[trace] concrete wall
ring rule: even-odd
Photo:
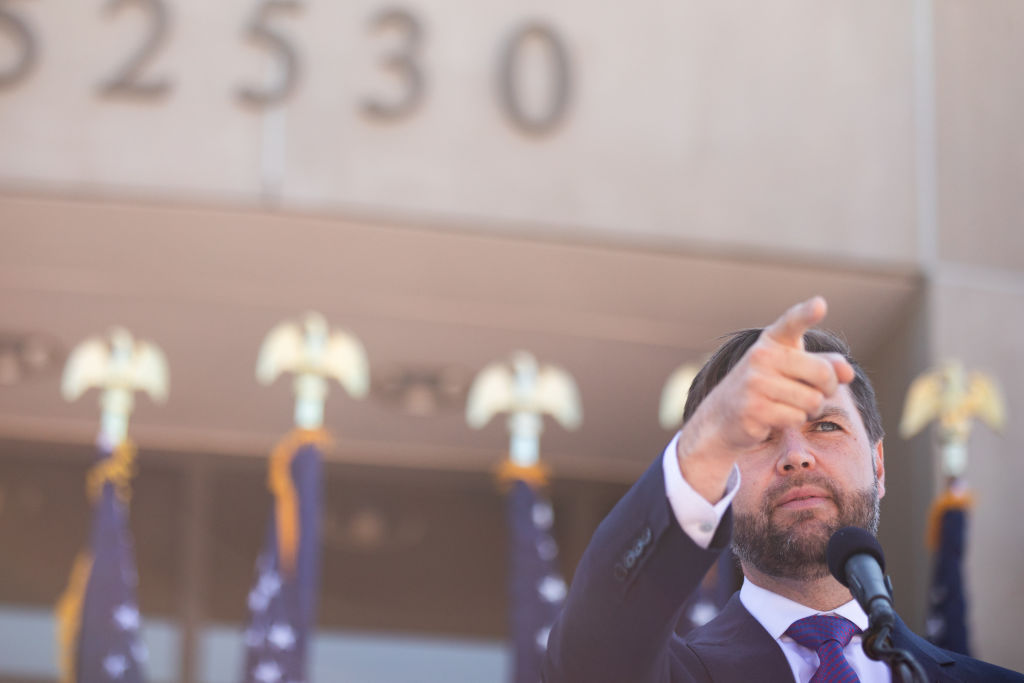
[[[1024,57],[1024,5],[999,0],[968,4],[944,0],[934,3],[935,32],[937,221],[935,228],[935,258],[931,266],[931,333],[934,359],[960,357],[969,368],[986,371],[997,379],[1005,394],[1009,416],[1006,434],[998,437],[983,425],[976,426],[969,447],[971,458],[967,476],[978,498],[972,518],[966,570],[973,641],[978,656],[1023,671],[1024,657],[1015,631],[1024,607],[1018,579],[1024,574],[1024,531],[1018,521],[1024,516],[1024,498],[1021,494],[1024,466],[1019,447],[1024,439],[1024,369],[1018,356],[1024,345],[1024,226],[1024,146],[1020,141],[1019,123],[1024,113],[1024,97],[1017,84]]]
[[[137,196],[266,205],[395,217],[465,229],[579,237],[630,244],[691,245],[804,256],[831,262],[913,263],[915,248],[912,5],[871,0],[820,3],[786,0],[756,8],[746,3],[697,1],[602,5],[576,0],[506,4],[428,0],[409,10],[422,39],[412,42],[409,24],[375,24],[381,2],[309,3],[297,12],[271,12],[265,22],[294,49],[300,74],[293,92],[281,105],[262,109],[239,102],[238,89],[280,82],[283,61],[245,36],[254,8],[250,0],[211,2],[169,2],[166,38],[140,72],[141,81],[167,83],[162,96],[101,96],[96,91],[144,42],[154,20],[136,8],[105,14],[92,5],[17,7],[16,12],[37,37],[38,63],[24,78],[0,92],[0,180],[4,185],[110,196]],[[533,134],[511,123],[499,96],[501,56],[515,32],[531,21],[541,21],[563,43],[567,60],[567,107],[556,128]],[[520,98],[527,113],[545,112],[553,71],[542,45],[527,39],[520,55]],[[407,114],[387,120],[365,115],[366,101],[395,102],[408,96],[410,72],[422,74],[422,96]],[[404,56],[404,67],[381,66],[393,55]]]

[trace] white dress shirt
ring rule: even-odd
[[[725,494],[721,500],[713,505],[694,490],[681,474],[676,454],[679,436],[678,432],[665,450],[662,461],[667,496],[676,519],[682,528],[699,547],[707,549],[724,514],[728,508],[738,489],[740,478],[738,467],[734,466],[728,480]]]
[[[779,644],[793,672],[795,680],[801,683],[807,683],[820,665],[817,652],[803,646],[784,634],[791,624],[799,619],[818,614],[831,614],[846,618],[863,630],[868,627],[868,617],[856,601],[852,600],[829,612],[818,611],[760,587],[745,579],[740,591],[740,600],[748,611]],[[862,683],[891,683],[891,670],[885,663],[869,659],[863,650],[861,636],[857,633],[842,651]]]
[[[784,633],[794,621],[816,614],[833,614],[847,618],[863,630],[868,627],[868,617],[856,602],[852,600],[830,612],[820,612],[760,587],[745,579],[740,591],[740,600],[748,611],[779,644],[798,683],[807,683],[819,666],[818,653],[797,643]],[[682,476],[677,459],[678,432],[664,452],[662,460],[667,496],[678,523],[696,544],[707,549],[725,511],[735,496],[740,483],[740,474],[736,465],[730,474],[723,499],[713,505],[694,490]],[[844,655],[863,683],[892,683],[891,672],[886,664],[869,659],[863,652],[860,635],[854,635],[844,650]]]

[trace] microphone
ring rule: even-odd
[[[832,535],[828,543],[826,554],[829,571],[840,583],[850,589],[851,593],[868,616],[870,629],[885,626],[892,627],[895,622],[891,583],[885,573],[885,560],[881,547],[874,536],[862,528],[850,526],[839,530]]]
[[[826,554],[829,571],[842,585],[846,586],[869,617],[869,627],[863,635],[862,646],[865,653],[871,659],[887,663],[895,680],[917,683],[927,683],[928,677],[924,670],[909,651],[894,646],[890,636],[895,626],[895,612],[893,607],[891,582],[884,573],[885,565],[884,555],[878,542],[873,535],[861,528],[850,526],[839,530],[832,535],[828,543]]]

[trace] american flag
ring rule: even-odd
[[[244,635],[246,654],[242,680],[246,683],[306,683],[308,645],[313,631],[319,579],[320,549],[320,523],[322,492],[322,449],[328,441],[325,433],[318,430],[296,430],[280,443],[271,457],[269,484],[275,499],[264,547],[256,562],[256,578],[248,597],[250,620]]]
[[[97,462],[88,474],[88,488],[94,504],[94,513],[89,550],[81,553],[76,561],[68,588],[58,605],[58,622],[61,630],[62,678],[63,683],[141,683],[144,679],[144,668],[147,652],[140,638],[140,616],[136,598],[137,582],[131,533],[127,523],[127,506],[130,495],[130,480],[134,472],[135,449],[129,442],[123,442],[114,450],[99,448]]]
[[[558,548],[551,534],[553,523],[553,513],[551,504],[539,494],[536,486],[521,479],[514,479],[508,493],[508,517],[510,544],[509,563],[509,606],[513,649],[512,683],[540,683],[541,666],[551,628],[566,596],[567,587],[556,566]]]
[[[932,581],[928,596],[928,612],[926,620],[926,636],[932,643],[949,650],[970,655],[966,618],[966,602],[962,567],[966,538],[967,513],[972,501],[967,491],[951,487],[932,504],[928,544],[935,555],[935,562]]]

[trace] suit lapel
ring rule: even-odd
[[[717,617],[706,625],[691,632],[684,642],[697,656],[713,681],[792,681],[792,671],[779,645],[749,613],[741,603],[737,591]],[[943,683],[960,680],[953,676],[955,661],[949,654],[912,633],[899,618],[893,634],[893,646],[909,651],[924,668],[929,680]]]
[[[793,681],[792,671],[781,649],[775,640],[749,613],[740,601],[738,591],[732,597],[717,617],[704,626],[694,630],[685,638],[685,643],[696,655],[708,672],[712,681]]]
[[[928,676],[929,681],[936,681],[943,682],[961,680],[953,677],[956,661],[948,653],[916,635],[897,616],[897,622],[892,637],[893,646],[908,651],[924,669]]]

